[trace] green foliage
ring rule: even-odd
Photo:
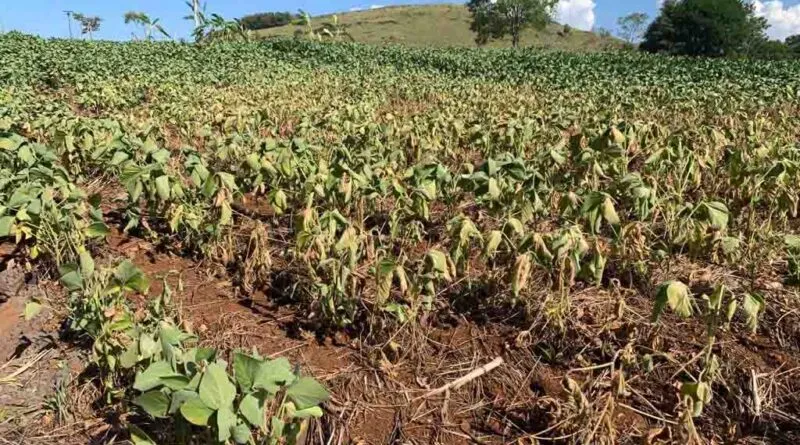
[[[684,283],[677,281],[670,281],[663,284],[659,287],[654,308],[653,319],[657,321],[664,309],[668,306],[678,315],[685,318],[691,316],[694,311],[693,306],[694,302],[689,289]]]
[[[256,30],[265,29],[287,25],[295,21],[300,18],[298,15],[287,12],[266,12],[266,13],[250,14],[242,17],[239,22],[246,30]]]
[[[749,57],[756,59],[771,60],[787,60],[800,57],[800,54],[792,50],[788,44],[775,40],[768,40],[764,39],[753,43],[748,47],[746,55]]]
[[[647,14],[639,12],[634,12],[618,19],[617,24],[620,29],[620,34],[623,39],[630,43],[634,43],[641,39],[646,29],[647,22],[649,21],[649,17]]]
[[[250,40],[252,35],[238,20],[227,20],[221,15],[214,13],[207,16],[205,13],[199,14],[194,15],[199,21],[193,32],[193,37],[197,43],[206,43],[223,41],[226,42],[244,40],[242,41]]]
[[[736,294],[719,285],[708,297],[690,271],[686,284],[668,281],[656,292],[654,335],[695,316],[707,326],[704,352],[681,373],[684,401],[695,415],[707,405],[721,369],[713,347],[721,329],[758,330],[774,292],[759,286],[762,270],[796,275],[799,156],[796,141],[799,66],[786,62],[670,58],[638,53],[583,55],[531,51],[386,48],[298,39],[201,45],[55,41],[13,34],[0,37],[0,55],[15,61],[0,68],[0,232],[31,258],[61,265],[62,283],[69,293],[70,328],[88,341],[106,400],[124,402],[170,426],[199,434],[197,441],[267,439],[297,433],[304,420],[321,415],[322,389],[282,360],[267,360],[254,353],[205,350],[170,311],[169,292],[134,311],[132,294],[147,293],[148,281],[130,262],[108,268],[97,246],[113,229],[104,223],[101,208],[114,208],[122,231],[227,270],[246,296],[263,294],[289,301],[318,329],[386,328],[432,320],[443,312],[458,314],[467,299],[493,311],[510,306],[558,329],[568,328],[576,293],[618,296],[618,317],[625,316],[625,292],[652,285],[652,276],[674,276],[686,264],[737,272],[722,275]],[[97,183],[114,185],[103,202],[81,190]],[[579,402],[580,384],[569,389]],[[133,430],[137,441],[151,440]],[[783,246],[775,234],[788,235]]]
[[[786,38],[785,43],[789,49],[796,57],[800,57],[800,34],[796,34],[798,35],[793,35]]]
[[[143,40],[151,40],[153,37],[153,32],[156,31],[165,37],[170,39],[170,35],[166,31],[159,23],[160,19],[156,18],[152,19],[146,14],[142,12],[129,11],[124,14],[124,21],[126,24],[133,23],[143,27]]]
[[[640,46],[644,50],[650,52],[664,52],[677,55],[720,57],[746,54],[750,45],[764,40],[764,33],[768,25],[765,19],[755,16],[754,6],[743,0],[670,0],[665,2],[661,9],[660,14],[647,30],[644,36],[644,40]]]
[[[259,356],[235,352],[231,374],[227,363],[221,360],[215,350],[195,347],[196,337],[177,326],[168,312],[170,291],[165,282],[162,296],[152,301],[144,319],[135,316],[126,296],[127,292],[146,292],[146,279],[138,269],[129,262],[123,262],[113,270],[104,269],[83,278],[78,265],[65,268],[62,281],[71,291],[70,299],[71,329],[93,340],[93,360],[101,371],[108,401],[130,397],[131,403],[153,418],[167,418],[207,428],[221,443],[232,438],[236,443],[249,443],[253,435],[293,440],[305,418],[322,416],[319,405],[328,399],[328,391],[314,379],[297,375],[286,359],[267,360]],[[130,433],[141,441],[148,436],[136,427]],[[271,415],[271,425],[281,424],[288,427],[268,430],[266,420]],[[272,413],[269,408],[276,397],[283,400]],[[156,436],[168,437],[168,432]]]
[[[59,266],[66,262],[76,261],[86,243],[104,238],[110,232],[98,210],[99,196],[89,197],[75,185],[71,174],[59,164],[58,152],[40,144],[34,144],[15,134],[0,132],[0,169],[5,173],[0,183],[0,199],[4,200],[0,208],[0,237],[12,237],[17,244],[32,243],[29,254],[32,260],[42,256]]]
[[[472,16],[472,22],[470,29],[477,34],[476,41],[480,46],[487,43],[489,39],[498,39],[510,34],[512,40],[512,46],[516,48],[519,44],[522,31],[530,27],[540,29],[550,22],[557,1],[551,0],[471,0],[466,4]]]
[[[93,33],[99,30],[100,26],[102,22],[102,18],[95,16],[89,16],[76,12],[71,13],[71,18],[75,20],[80,24],[81,30],[81,34],[89,34],[90,40],[93,38]]]
[[[430,48],[475,47],[475,33],[470,30],[472,18],[466,4],[433,3],[386,7],[344,12],[336,14],[339,25],[351,36],[353,41],[375,45],[385,45],[400,44],[406,46]],[[598,34],[573,28],[569,33],[564,34],[565,26],[551,22],[542,29],[529,28],[523,31],[520,36],[519,46],[578,52],[600,51],[620,48],[621,41],[612,37],[610,33],[603,36]],[[290,38],[298,33],[305,34],[308,28],[302,25],[303,21],[299,19],[292,24],[258,31],[258,35],[267,38]],[[510,38],[490,40],[485,46],[492,47],[510,47],[512,43]],[[333,15],[325,15],[312,18],[318,30],[319,24],[332,23]]]

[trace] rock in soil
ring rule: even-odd
[[[19,266],[15,264],[14,260],[12,260],[7,263],[7,268],[0,273],[0,303],[4,302],[18,294],[25,282],[25,277],[24,270]]]

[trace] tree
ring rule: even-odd
[[[800,34],[794,35],[789,37],[785,40],[785,44],[787,45],[789,49],[796,57],[800,57]]]
[[[133,23],[143,27],[143,36],[144,40],[152,40],[152,35],[154,30],[157,31],[167,38],[171,38],[169,34],[165,30],[159,23],[160,18],[152,19],[149,16],[142,12],[129,11],[124,16],[124,20],[126,24]]]
[[[244,29],[238,20],[227,20],[219,14],[212,13],[208,19],[204,13],[201,17],[202,21],[200,26],[195,28],[193,35],[197,43],[205,43],[217,41],[224,41],[247,40],[251,39],[252,33],[248,30]]]
[[[294,23],[303,27],[302,29],[296,29],[295,33],[295,37],[305,37],[311,39],[322,41],[326,38],[335,41],[340,41],[344,40],[353,41],[355,40],[347,30],[347,25],[339,24],[338,16],[334,14],[332,18],[332,22],[325,22],[319,27],[315,29],[311,15],[301,9],[298,14],[298,18]]]
[[[602,38],[610,38],[612,34],[610,30],[606,28],[602,27],[593,27],[592,32]]]
[[[791,59],[795,57],[791,49],[786,43],[776,40],[765,40],[754,42],[748,49],[746,56],[756,59],[769,60],[784,60]]]
[[[641,39],[641,38],[644,33],[649,17],[647,14],[639,12],[634,12],[617,20],[617,23],[620,29],[619,34],[623,39],[632,44]]]
[[[189,17],[185,17],[193,20],[195,24],[195,28],[201,27],[204,21],[205,21],[203,12],[205,9],[205,4],[201,11],[200,0],[187,0],[186,2],[187,6],[191,9],[192,13]]]
[[[248,15],[241,18],[240,22],[245,29],[254,30],[265,29],[287,25],[298,19],[299,17],[289,12],[266,12],[268,13],[263,13]]]
[[[93,32],[99,30],[102,20],[100,17],[94,16],[87,16],[81,13],[73,12],[72,15],[73,18],[80,23],[81,27],[81,34],[86,35],[88,32],[90,40],[93,40]]]
[[[717,57],[730,56],[747,53],[750,47],[761,44],[766,39],[765,32],[768,26],[765,18],[756,16],[754,5],[747,0],[668,0],[663,4],[660,14],[647,30],[640,48],[650,52],[663,52],[682,55]]]
[[[72,25],[73,15],[74,11],[68,10],[67,10],[62,11],[66,14],[68,21],[69,36],[71,40],[73,38]]]
[[[527,28],[543,29],[552,19],[553,11],[559,0],[471,0],[466,4],[472,16],[471,30],[477,34],[476,42],[479,46],[487,43],[489,39],[499,39],[511,34],[513,47],[518,47],[522,31]]]

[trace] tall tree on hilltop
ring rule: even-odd
[[[510,34],[512,40],[512,46],[516,48],[519,44],[522,31],[528,28],[542,29],[552,20],[554,9],[559,0],[471,0],[466,4],[472,16],[471,30],[477,34],[476,42],[479,46],[485,44],[491,39],[500,39]]]
[[[89,34],[90,40],[93,40],[93,33],[99,30],[102,20],[100,17],[94,16],[88,16],[81,13],[73,12],[71,13],[72,18],[79,22],[81,26],[81,34]]]
[[[143,27],[143,36],[144,40],[151,40],[153,36],[153,31],[157,31],[165,37],[170,38],[170,36],[166,31],[159,23],[160,18],[152,19],[146,14],[142,12],[129,11],[124,16],[124,20],[126,24],[133,23]]]
[[[620,36],[629,43],[634,43],[640,39],[644,33],[649,17],[647,14],[639,12],[634,12],[617,20],[617,23],[620,29]]]
[[[695,56],[722,57],[748,53],[750,48],[761,45],[766,39],[765,31],[768,26],[765,18],[756,16],[754,5],[746,0],[667,0],[662,7],[660,14],[647,30],[640,48],[649,52],[665,52],[670,54]]]

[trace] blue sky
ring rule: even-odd
[[[16,30],[48,37],[66,37],[69,33],[64,9],[102,17],[104,21],[95,38],[122,40],[130,38],[133,27],[124,25],[122,17],[125,12],[131,10],[142,11],[153,17],[159,17],[165,28],[175,37],[188,37],[191,31],[191,23],[181,19],[189,11],[183,0],[0,0],[0,27],[5,31]],[[207,12],[217,12],[227,18],[232,18],[255,12],[305,9],[313,15],[354,9],[397,4],[431,3],[432,0],[364,0],[208,0]],[[602,27],[614,30],[616,26],[616,18],[634,11],[646,12],[652,17],[657,14],[659,0],[561,0],[559,7],[560,21],[569,23],[578,28]],[[770,36],[781,38],[800,32],[800,0],[754,0],[759,13],[765,16],[772,25]],[[77,26],[73,22],[73,32],[77,33]]]

